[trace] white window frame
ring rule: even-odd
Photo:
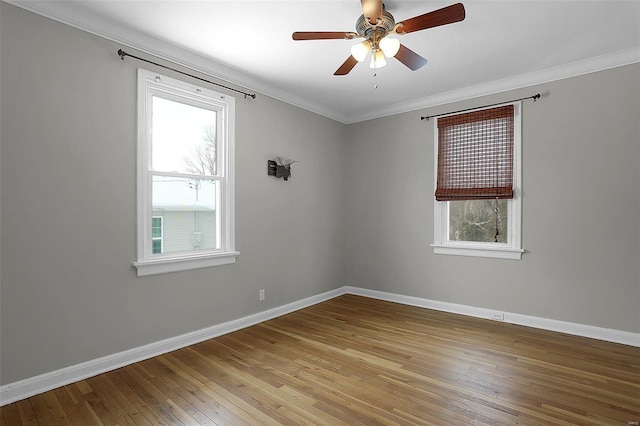
[[[137,269],[137,276],[144,276],[231,264],[236,262],[236,258],[239,254],[235,248],[235,98],[231,96],[142,69],[138,69],[137,110],[138,133],[137,156],[137,259],[133,264]],[[219,223],[218,236],[219,244],[217,249],[172,253],[153,254],[151,238],[152,208],[152,174],[161,175],[161,172],[152,172],[152,105],[153,95],[199,107],[215,110],[217,114],[218,174],[211,180],[217,180],[219,187],[216,203],[217,219]]]
[[[521,187],[522,174],[521,165],[521,149],[522,145],[521,120],[521,102],[507,103],[499,106],[514,105],[514,117],[513,186],[514,194],[513,199],[508,199],[508,220],[507,239],[506,243],[458,241],[449,239],[449,201],[436,201],[434,196],[434,242],[432,246],[435,254],[439,254],[519,260],[524,252],[521,245],[521,206],[522,202]],[[437,183],[438,153],[438,131],[437,120],[434,124],[434,190]],[[477,108],[481,110],[486,108]]]

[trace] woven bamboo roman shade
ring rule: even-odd
[[[444,117],[438,119],[438,154],[436,200],[443,201],[485,199],[513,199],[513,161],[514,139],[514,105],[503,106]]]

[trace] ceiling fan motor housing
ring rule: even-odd
[[[356,32],[360,35],[368,39],[372,37],[372,34],[378,33],[382,33],[381,38],[393,29],[395,25],[395,21],[393,16],[387,11],[383,9],[382,16],[374,26],[365,18],[364,14],[359,17],[356,23]]]

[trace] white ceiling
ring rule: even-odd
[[[108,0],[62,1],[7,0],[8,2],[122,43],[125,50],[129,47],[181,63],[345,123],[349,123],[521,87],[640,61],[640,1],[571,1],[471,0],[463,1],[466,11],[465,21],[397,37],[403,44],[428,59],[429,63],[418,71],[411,71],[394,58],[374,76],[367,63],[358,64],[350,74],[339,77],[332,74],[349,57],[352,40],[292,41],[291,34],[295,31],[355,31],[354,25],[362,10],[359,0],[233,1],[205,0],[198,1]],[[385,8],[399,21],[450,5],[456,2],[388,0]]]

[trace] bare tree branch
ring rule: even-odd
[[[189,157],[185,157],[184,160],[186,168],[190,173],[204,175],[217,175],[217,149],[215,128],[212,126],[208,126],[204,129],[203,144],[199,145],[194,149]]]

